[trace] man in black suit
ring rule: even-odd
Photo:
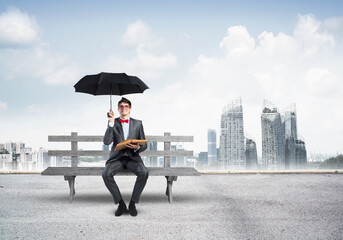
[[[111,109],[108,115],[108,125],[103,141],[105,145],[109,145],[113,142],[109,158],[106,163],[106,165],[102,175],[106,186],[110,192],[114,200],[115,204],[119,204],[118,208],[115,213],[115,216],[120,216],[127,208],[125,203],[122,198],[120,191],[113,177],[117,172],[125,168],[131,171],[137,175],[135,184],[129,206],[129,212],[131,216],[137,216],[137,212],[135,204],[139,202],[140,196],[146,184],[148,177],[148,170],[144,165],[139,153],[144,151],[147,147],[147,144],[141,146],[133,144],[126,144],[124,149],[118,151],[114,151],[117,144],[127,139],[145,139],[145,136],[143,128],[142,121],[131,118],[130,119],[131,103],[127,98],[122,98],[118,103],[118,110],[121,118],[115,118],[113,111]]]

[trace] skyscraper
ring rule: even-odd
[[[262,136],[262,159],[264,167],[268,169],[284,169],[285,165],[285,145],[284,128],[281,120],[281,116],[277,109],[270,101],[264,100],[263,108],[261,116]]]
[[[285,168],[287,169],[296,167],[296,158],[295,154],[296,150],[296,144],[295,142],[297,138],[297,125],[296,121],[297,121],[295,104],[292,104],[285,110],[283,116],[282,116],[284,132],[285,132]]]
[[[199,155],[198,162],[203,165],[208,165],[208,152],[200,152]]]
[[[186,157],[184,156],[171,156],[170,160],[171,166],[175,167],[182,167],[186,165]],[[181,144],[174,144],[176,145],[171,145],[171,151],[183,151],[185,150]]]
[[[208,134],[207,132],[208,140],[208,166],[210,166],[214,163],[217,162],[217,155],[216,138],[216,131],[213,129],[208,129]]]
[[[285,165],[286,169],[294,169],[303,168],[307,163],[307,156],[305,144],[304,140],[298,135],[297,130],[297,120],[296,105],[292,103],[285,111],[282,117],[283,119],[283,124],[285,135]]]
[[[105,151],[109,151],[109,149],[110,145],[107,145],[103,144],[102,146],[102,150]],[[104,160],[108,160],[109,156],[107,155],[103,155],[105,156],[102,156],[103,161]]]
[[[148,165],[146,166],[155,167],[159,166],[156,164],[158,164],[157,160],[157,156],[150,156],[145,158],[145,163]],[[157,142],[155,141],[149,141],[147,144],[147,150],[150,151],[157,151]]]
[[[243,122],[243,111],[241,98],[233,101],[224,108],[221,118],[221,125],[220,148],[220,165],[225,168],[229,167],[240,168],[245,167],[246,164],[245,159],[244,133]]]
[[[296,106],[295,104],[291,104],[284,112],[283,117],[284,128],[285,134],[285,138],[289,138],[290,137],[296,139],[297,139],[297,119]]]
[[[302,139],[297,139],[295,142],[295,160],[297,168],[304,168],[307,164],[307,153],[305,143]]]
[[[247,169],[256,169],[258,164],[257,161],[258,161],[257,156],[257,151],[256,144],[254,140],[249,138],[246,138],[246,147],[245,151],[246,159],[246,165]]]

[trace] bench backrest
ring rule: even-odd
[[[71,132],[71,135],[57,136],[48,136],[48,142],[71,142],[71,150],[49,150],[48,153],[49,156],[71,156],[71,167],[77,167],[78,163],[78,156],[102,156],[109,155],[109,151],[97,150],[78,150],[78,142],[103,142],[103,136],[88,136],[84,135],[80,137],[77,132]],[[151,142],[164,142],[164,151],[159,151],[147,150],[139,154],[142,156],[164,156],[164,167],[170,167],[170,156],[193,156],[193,151],[181,151],[171,150],[171,142],[194,142],[194,136],[171,136],[171,132],[165,132],[163,136],[153,136],[147,135],[146,139]]]

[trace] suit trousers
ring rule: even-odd
[[[113,162],[106,164],[105,168],[102,174],[103,179],[106,186],[110,192],[116,205],[122,198],[120,191],[114,179],[114,175],[121,170],[125,168],[132,172],[137,176],[133,191],[131,200],[132,200],[136,203],[138,203],[141,194],[146,184],[148,177],[149,173],[147,169],[142,162],[137,162],[126,156]]]

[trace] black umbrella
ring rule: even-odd
[[[136,93],[142,93],[149,88],[142,80],[135,76],[130,76],[124,73],[110,73],[103,72],[93,75],[87,75],[77,82],[74,86],[76,92],[81,92],[90,94],[95,95],[110,95],[110,107],[112,110],[112,100],[111,95],[122,95]]]

